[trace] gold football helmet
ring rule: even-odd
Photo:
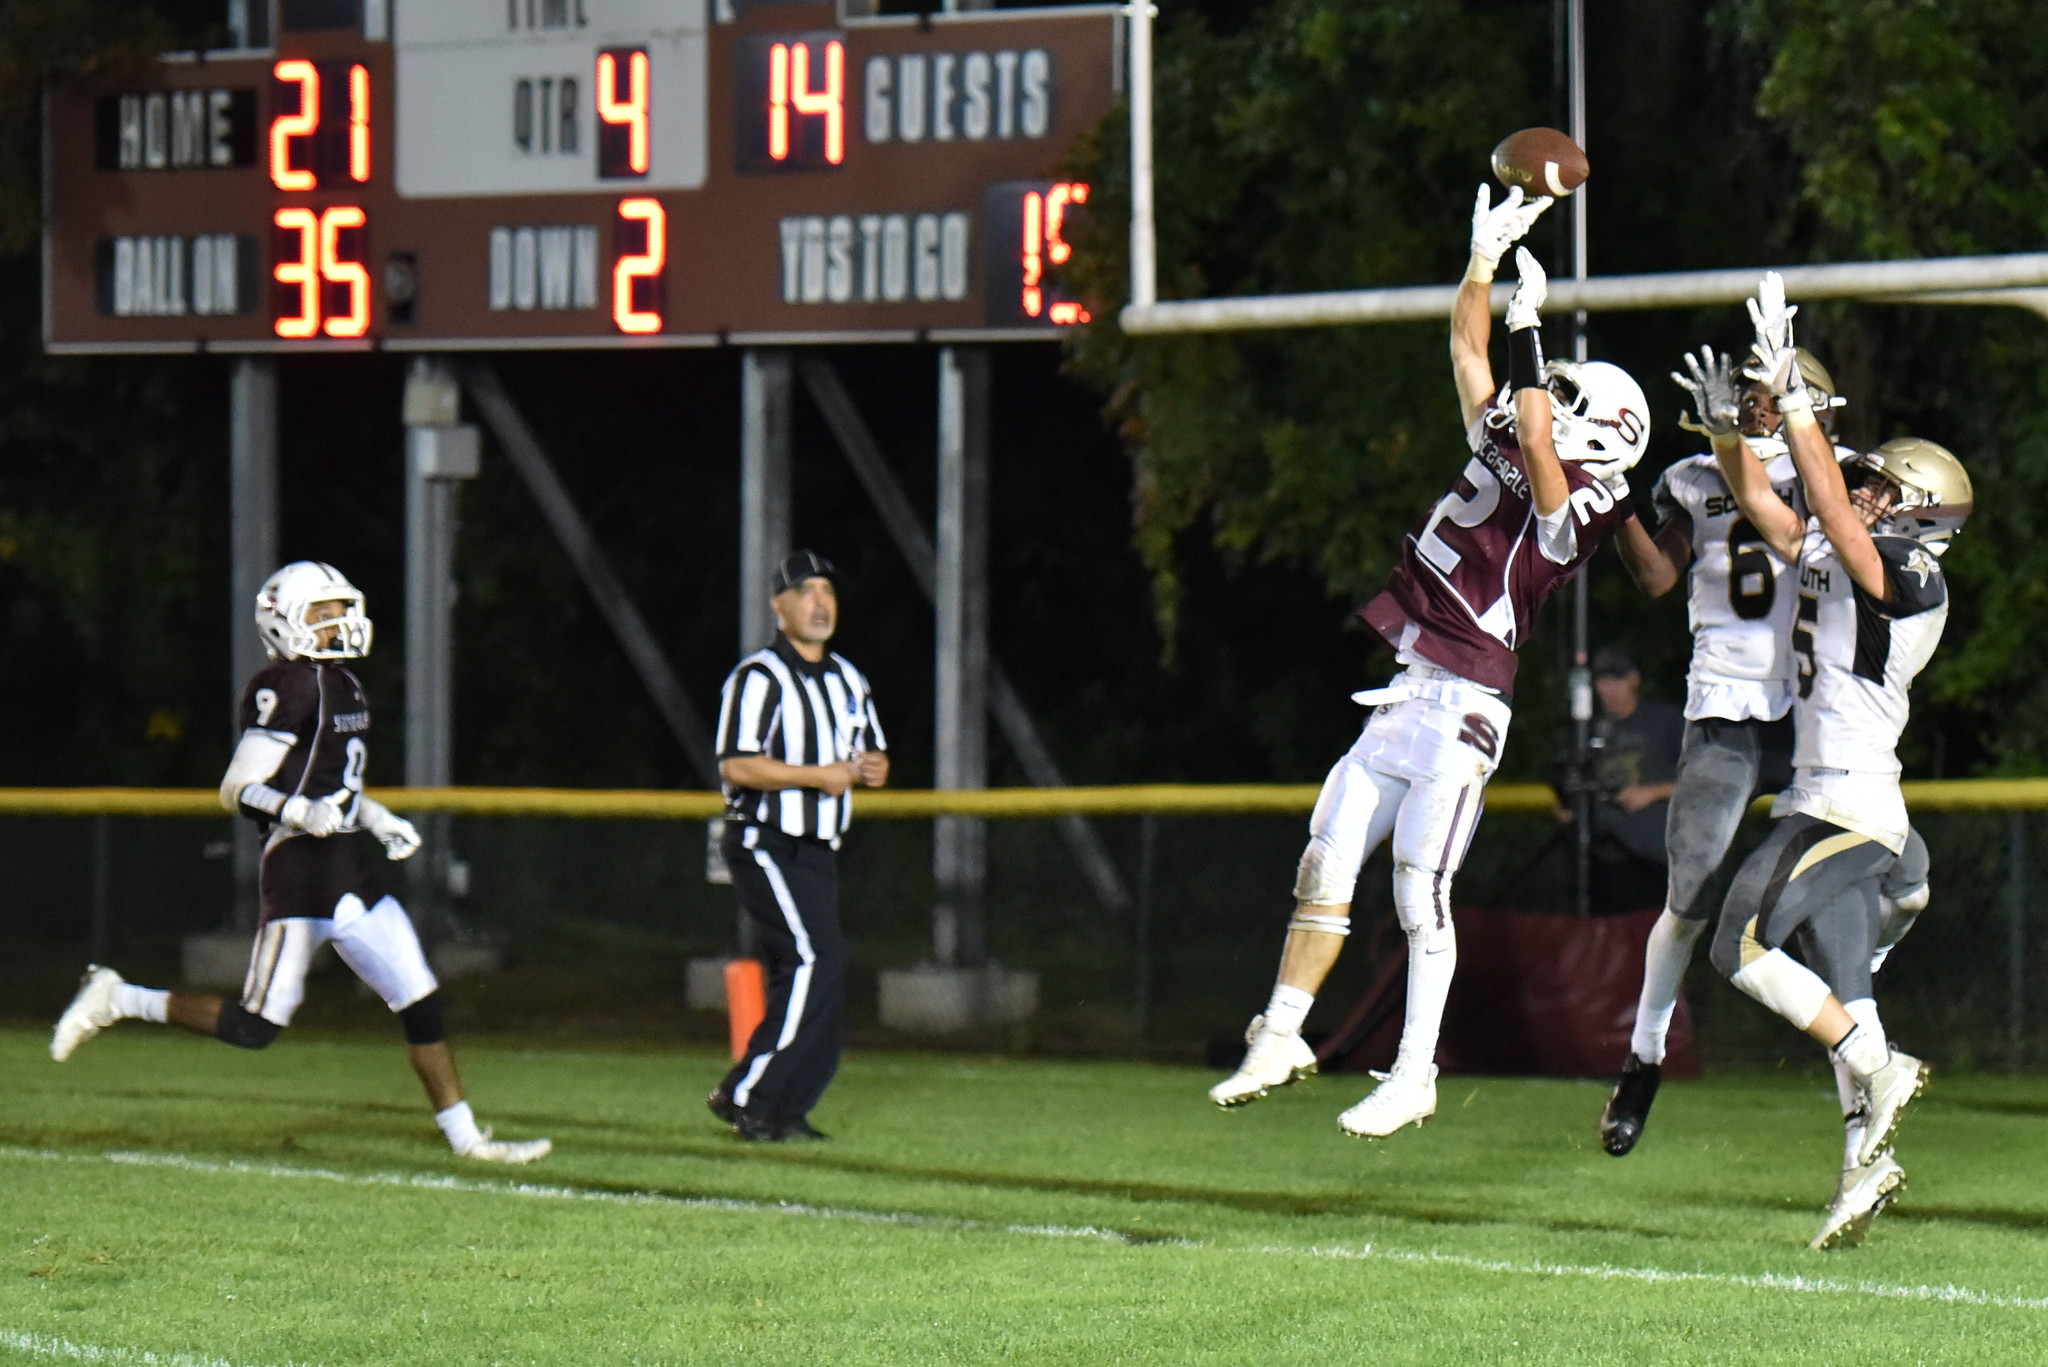
[[[1805,387],[1812,398],[1812,411],[1824,430],[1833,435],[1833,413],[1846,405],[1846,400],[1840,397],[1830,372],[1808,349],[1800,347],[1795,349],[1795,360]],[[1760,410],[1769,397],[1769,388],[1759,381],[1742,395],[1740,429],[1744,435],[1757,436],[1773,435],[1764,427]]]
[[[1927,543],[1944,543],[1959,531],[1973,510],[1973,488],[1966,470],[1953,454],[1935,442],[1909,436],[1885,442],[1874,451],[1860,454],[1851,464],[1876,473],[1899,489],[1890,519],[1897,528]]]

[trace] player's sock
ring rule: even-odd
[[[1842,1004],[1845,1012],[1856,1023],[1852,1034],[1839,1043],[1834,1051],[1839,1072],[1847,1066],[1867,1076],[1890,1059],[1889,1041],[1873,998],[1860,998]],[[1855,1064],[1874,1058],[1874,1063],[1867,1067],[1854,1068]],[[1853,1048],[1862,1053],[1865,1059],[1854,1058],[1847,1051]],[[1859,1084],[1855,1107],[1861,1109],[1863,1102]],[[1851,1046],[1852,1038],[1858,1042]]]
[[[1845,1064],[1835,1061],[1834,1066],[1839,1098],[1844,1117],[1845,1145],[1844,1170],[1856,1167],[1862,1141],[1866,1111],[1861,1087]]]
[[[1888,1038],[1873,998],[1864,997],[1842,1003],[1844,1010],[1856,1024],[1871,1032],[1888,1046]]]
[[[1678,990],[1705,922],[1682,919],[1666,908],[1651,930],[1645,948],[1644,974],[1630,1050],[1645,1063],[1661,1063],[1665,1057],[1669,1027],[1675,1011]]]
[[[118,1018],[143,1020],[158,1023],[167,1023],[169,992],[122,983],[114,988],[111,999],[113,1008]]]
[[[464,1154],[481,1142],[484,1137],[475,1120],[469,1103],[465,1100],[437,1113],[434,1118],[455,1153]]]
[[[1314,1001],[1314,993],[1282,983],[1277,983],[1264,1014],[1267,1027],[1281,1034],[1298,1034]]]
[[[1447,933],[1411,934],[1408,970],[1408,988],[1402,1033],[1393,1071],[1404,1074],[1426,1074],[1434,1063],[1440,1027],[1457,961],[1455,937]],[[1425,950],[1425,940],[1435,947]]]
[[[1881,1027],[1870,1029],[1858,1023],[1830,1051],[1832,1060],[1846,1065],[1859,1082],[1866,1082],[1890,1061],[1890,1051]]]

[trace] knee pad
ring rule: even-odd
[[[1450,875],[1402,862],[1396,862],[1393,875],[1393,890],[1397,915],[1413,946],[1431,950],[1454,941],[1450,903]]]
[[[216,1038],[231,1046],[252,1050],[262,1050],[272,1044],[281,1032],[282,1027],[260,1016],[249,1013],[237,1001],[223,1003],[215,1029]]]
[[[1310,840],[1300,859],[1293,893],[1298,903],[1310,905],[1347,905],[1354,898],[1359,868],[1348,860],[1325,838],[1317,836]]]
[[[408,1045],[421,1046],[444,1042],[448,1036],[445,1020],[445,1008],[443,1000],[437,990],[397,1012]]]
[[[1730,981],[1743,992],[1771,1009],[1803,1031],[1810,1026],[1831,994],[1821,979],[1780,950],[1772,950],[1741,966],[1730,977]]]
[[[1411,952],[1435,953],[1455,946],[1455,932],[1450,911],[1448,877],[1432,870],[1397,862],[1394,871],[1394,896],[1397,915],[1409,942]]]
[[[1929,884],[1923,883],[1896,896],[1885,896],[1884,900],[1901,912],[1915,916],[1929,905],[1931,898],[1931,888]]]

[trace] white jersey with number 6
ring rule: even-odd
[[[1689,720],[1777,720],[1791,706],[1795,674],[1789,641],[1796,596],[1788,567],[1741,512],[1710,453],[1675,462],[1660,476],[1652,495],[1660,529],[1676,516],[1687,524],[1694,557],[1689,578],[1688,616],[1694,639],[1684,716]],[[1794,465],[1785,444],[1775,437],[1747,438],[1779,496],[1803,513],[1804,506]]]

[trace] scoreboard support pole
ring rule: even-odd
[[[789,350],[778,348],[746,348],[742,358],[741,467],[740,500],[739,649],[742,657],[771,644],[777,630],[768,605],[774,570],[792,549],[792,488],[791,455],[793,364]]]
[[[738,644],[741,659],[773,643],[777,628],[768,603],[775,569],[792,549],[792,492],[793,359],[787,348],[746,348],[742,354],[741,405],[740,538]],[[742,908],[736,915],[736,941],[741,957],[753,957],[759,949],[754,925]]]
[[[257,593],[277,565],[279,534],[278,491],[278,399],[276,365],[272,358],[245,356],[234,361],[230,384],[230,495],[231,735],[240,732],[240,695],[247,682],[267,661],[267,653],[252,614]],[[229,928],[252,933],[258,918],[258,869],[261,841],[253,823],[237,819],[233,823],[233,897]]]
[[[990,356],[986,347],[948,347],[939,352],[939,385],[935,611],[935,787],[944,790],[973,790],[987,787],[989,457]],[[948,816],[935,819],[933,863],[936,897],[933,918],[933,958],[941,967],[979,969],[988,961],[985,929],[986,823],[980,819]]]
[[[406,714],[405,779],[408,786],[437,787],[452,784],[454,653],[455,560],[460,485],[480,472],[480,437],[477,427],[459,423],[460,389],[453,375],[441,364],[421,356],[415,361],[405,386],[403,416],[406,428]],[[407,869],[415,917],[443,937],[455,931],[445,897],[465,891],[461,865],[452,852],[452,822],[447,812],[423,815],[427,849]]]
[[[843,382],[827,360],[808,354],[797,365],[808,391],[898,549],[921,592],[936,607],[936,556],[928,530],[864,423]],[[989,718],[1001,732],[1031,785],[1044,788],[1066,787],[1068,783],[991,646],[987,668]],[[1058,830],[1104,911],[1114,914],[1128,909],[1132,901],[1096,829],[1087,817],[1070,813],[1057,818]]]

